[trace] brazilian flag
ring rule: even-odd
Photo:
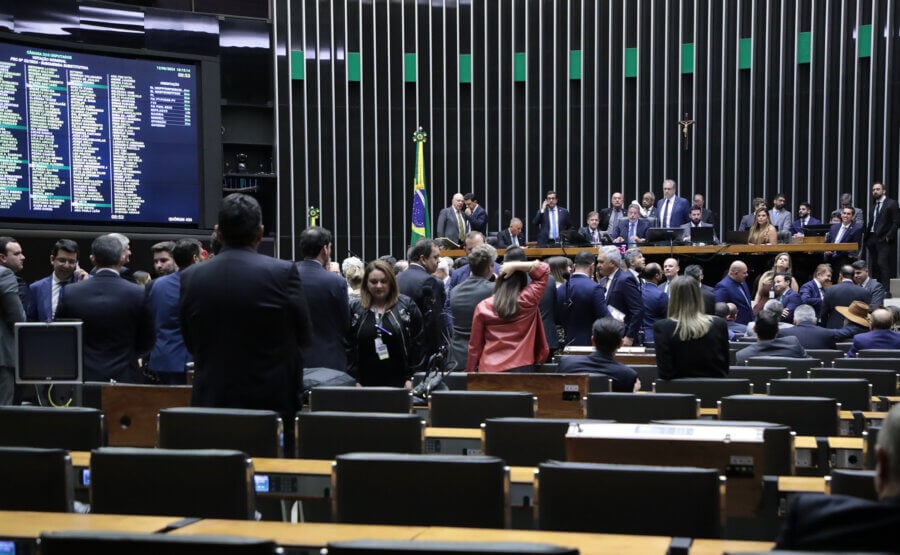
[[[420,127],[414,135],[413,139],[416,144],[416,167],[414,179],[410,245],[415,244],[419,239],[431,237],[430,218],[428,208],[427,195],[425,187],[424,158],[424,145],[427,140],[427,134]]]

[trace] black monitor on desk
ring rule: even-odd
[[[562,244],[566,246],[582,246],[589,247],[593,244],[589,240],[579,233],[578,230],[573,230],[564,230],[561,234],[563,239]]]
[[[823,223],[821,224],[812,224],[803,226],[802,230],[804,236],[811,237],[817,237],[826,236],[830,230],[832,224],[828,223]]]
[[[705,226],[701,227],[694,227],[690,228],[690,242],[693,244],[702,244],[709,245],[715,243],[715,237],[714,228]]]
[[[684,232],[683,228],[678,227],[676,228],[648,228],[646,235],[646,242],[653,244],[667,244],[679,243],[683,240]]]
[[[60,321],[46,323],[40,322],[21,322],[15,324],[16,358],[16,384],[82,384],[82,321]]]

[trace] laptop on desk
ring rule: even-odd
[[[648,228],[646,235],[646,242],[650,244],[661,245],[680,244],[683,240],[685,229],[680,227],[674,228]]]
[[[695,245],[700,244],[710,245],[714,243],[715,235],[715,229],[712,227],[693,227],[689,229],[690,237],[690,242]]]
[[[736,230],[732,231],[726,231],[725,236],[725,242],[729,244],[748,244],[749,236],[749,231],[745,230],[743,231]]]

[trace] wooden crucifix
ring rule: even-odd
[[[688,114],[686,111],[684,114],[684,119],[678,122],[681,128],[682,140],[683,148],[685,151],[689,150],[689,134],[690,128],[695,122],[695,120],[689,118]]]

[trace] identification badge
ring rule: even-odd
[[[386,360],[389,358],[389,354],[387,346],[385,345],[380,337],[376,337],[374,341],[375,350],[380,360]]]

